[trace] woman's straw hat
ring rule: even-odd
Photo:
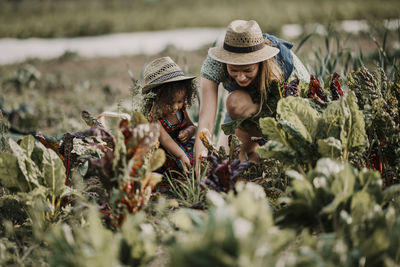
[[[156,59],[152,61],[145,67],[143,75],[144,77],[144,82],[142,90],[143,94],[152,88],[160,85],[171,82],[193,79],[196,77],[190,76],[186,76],[178,65],[169,57],[162,57]]]
[[[240,20],[235,20],[230,23],[227,29],[225,36],[223,47],[216,47],[210,48],[208,52],[209,56],[218,61],[223,63],[235,65],[246,65],[264,61],[273,57],[281,51],[278,48],[272,47],[266,44],[261,30],[256,21],[252,20],[248,21]]]

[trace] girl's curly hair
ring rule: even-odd
[[[158,119],[161,115],[161,111],[160,109],[162,105],[172,105],[173,97],[175,93],[183,90],[186,92],[185,97],[185,103],[187,107],[190,107],[193,103],[197,96],[197,90],[198,88],[196,82],[192,79],[190,80],[185,80],[166,83],[156,87],[152,88],[144,97],[144,103],[142,107],[142,113],[146,115],[150,120],[154,119]]]

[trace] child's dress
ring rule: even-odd
[[[190,161],[193,166],[194,156],[193,151],[195,139],[193,138],[189,139],[186,144],[181,143],[178,137],[180,131],[187,127],[187,121],[183,118],[185,118],[186,108],[184,107],[176,113],[178,121],[179,122],[175,124],[171,124],[166,118],[162,117],[159,120],[163,127],[171,137],[179,146],[185,153]],[[166,160],[163,166],[160,171],[172,170],[170,169],[181,171],[182,169],[182,164],[175,156],[170,153],[164,148],[161,146],[166,152]]]

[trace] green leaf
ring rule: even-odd
[[[261,129],[263,134],[267,136],[269,140],[275,141],[285,144],[286,140],[284,133],[278,126],[278,124],[274,118],[268,117],[264,117],[266,118],[261,118],[259,121]]]
[[[311,207],[313,201],[315,197],[315,195],[312,184],[307,180],[305,179],[294,179],[292,182],[292,186],[293,192],[295,192],[297,198],[299,198],[305,200],[307,204]]]
[[[333,201],[322,209],[321,213],[326,214],[331,214],[335,212],[339,206],[348,200],[354,192],[355,178],[354,172],[351,167],[347,165],[344,169],[335,175],[334,174],[334,179],[331,186],[331,191],[335,197]]]
[[[343,163],[340,162],[329,158],[323,158],[319,160],[318,161],[315,168],[315,172],[318,172],[322,174],[327,177],[333,176],[337,173],[338,173],[344,169],[344,167]]]
[[[292,122],[280,120],[278,124],[282,129],[286,133],[288,146],[297,152],[297,158],[299,162],[306,163],[311,163],[318,160],[319,157],[316,145],[307,141],[301,134],[294,126]]]
[[[164,163],[166,159],[166,157],[165,153],[163,149],[157,149],[152,155],[151,157],[149,166],[151,171],[154,171],[161,167]]]
[[[319,154],[323,157],[327,157],[335,159],[339,159],[341,157],[342,153],[341,141],[333,137],[329,137],[325,139],[320,139],[317,141],[318,145],[318,150]]]
[[[224,123],[221,125],[221,129],[224,131],[225,135],[231,135],[235,134],[235,130],[240,127],[241,128],[245,129],[249,129],[258,128],[257,121],[254,119],[256,118],[241,118],[243,119],[238,119],[230,121],[231,122]]]
[[[324,139],[328,137],[332,137],[337,139],[341,139],[341,134],[345,124],[346,116],[349,113],[347,108],[342,106],[340,100],[336,101],[332,101],[321,115],[321,119],[318,126],[318,131],[317,138]],[[347,138],[346,141],[347,144]]]
[[[273,141],[268,141],[267,143],[262,146],[257,148],[256,152],[260,154],[260,157],[265,158],[273,158],[279,160],[288,165],[296,163],[296,152],[292,149],[291,148],[286,146],[279,142]]]
[[[317,128],[319,117],[318,112],[312,108],[306,100],[298,97],[290,97],[285,98],[281,99],[278,103],[277,109],[277,113],[280,120],[286,120],[292,122],[294,126],[307,141],[311,143],[313,142]]]
[[[373,209],[373,208],[376,203],[373,199],[370,198],[370,194],[364,191],[358,191],[352,196],[351,207],[351,216],[355,219],[353,220],[357,220],[363,217],[363,215],[368,213],[368,211]]]
[[[54,196],[59,197],[64,191],[65,187],[66,171],[64,165],[62,161],[59,157],[53,150],[45,148],[41,143],[38,143],[38,147],[42,149],[44,153],[43,154],[43,168],[42,170],[45,184],[51,191]]]
[[[19,169],[18,160],[15,155],[5,152],[0,154],[0,182],[2,186],[9,188],[17,188],[21,191],[24,192],[29,190],[29,186],[23,175]]]
[[[30,158],[35,146],[35,140],[33,136],[32,135],[28,135],[23,138],[20,143],[20,147],[25,150],[26,155]]]
[[[11,139],[9,139],[9,143],[10,147],[17,159],[19,168],[28,183],[30,191],[31,190],[35,187],[39,187],[39,180],[41,176],[41,173],[38,167],[33,160],[27,156],[27,152],[22,148],[14,141]]]
[[[365,128],[364,117],[357,104],[357,98],[353,92],[349,92],[345,99],[349,108],[351,115],[351,127],[349,127],[349,131],[348,138],[349,138],[347,147],[350,149],[357,148],[365,148],[367,142]]]
[[[385,189],[383,192],[384,201],[387,202],[391,201],[394,198],[400,194],[400,184],[395,184],[397,185],[393,185]]]

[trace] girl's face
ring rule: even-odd
[[[186,93],[184,90],[180,90],[180,91],[175,92],[174,97],[173,95],[172,103],[168,105],[164,105],[162,108],[163,113],[167,115],[170,114],[175,115],[178,110],[182,109],[185,101],[185,97]]]
[[[227,69],[228,73],[236,82],[239,86],[244,87],[248,86],[257,76],[259,68],[259,63],[254,63],[256,64],[242,65],[235,65],[227,64]]]

